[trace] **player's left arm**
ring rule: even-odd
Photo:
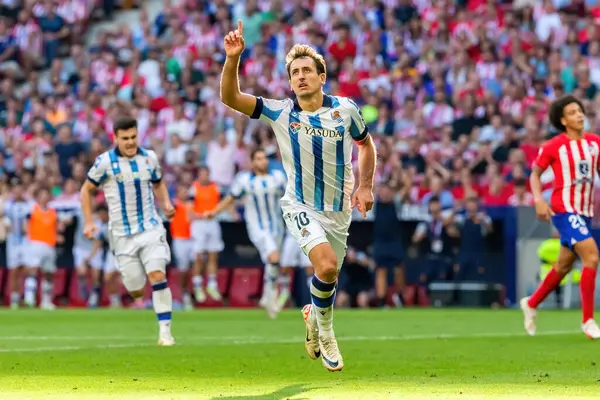
[[[351,118],[350,125],[350,133],[353,139],[358,146],[359,150],[358,155],[358,161],[359,177],[358,188],[355,193],[352,200],[352,206],[358,204],[358,209],[366,219],[366,213],[372,209],[374,201],[373,190],[373,184],[376,165],[376,152],[375,145],[369,132],[361,112],[355,103],[348,99]]]

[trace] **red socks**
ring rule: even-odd
[[[560,283],[564,277],[563,275],[559,275],[556,269],[552,268],[545,278],[538,287],[536,291],[531,295],[528,301],[528,306],[535,309]],[[582,296],[583,298],[583,284],[582,287]],[[593,286],[592,288],[592,297],[593,295]],[[583,283],[583,277],[582,279],[582,285]]]
[[[584,267],[582,271],[580,286],[580,290],[582,306],[583,319],[583,323],[587,322],[589,319],[593,319],[594,313],[594,298],[596,275],[596,268]]]

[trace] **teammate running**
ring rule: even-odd
[[[597,245],[590,232],[591,219],[593,215],[594,185],[599,166],[600,140],[596,135],[584,132],[585,117],[583,104],[575,97],[570,95],[557,100],[551,105],[549,117],[551,123],[561,134],[548,141],[543,145],[533,166],[530,182],[535,201],[536,212],[539,219],[552,222],[560,234],[561,247],[558,260],[532,296],[523,298],[520,303],[524,316],[524,325],[528,335],[536,335],[536,309],[572,269],[578,256],[583,264],[580,287],[583,317],[582,330],[591,339],[600,338],[600,329],[594,319],[594,297],[596,273],[599,257]],[[554,185],[549,206],[542,196],[541,174],[550,166],[554,174]]]
[[[101,284],[100,280],[103,266],[102,242],[98,236],[90,240],[84,235],[84,221],[80,207],[76,214],[76,229],[74,237],[73,256],[77,274],[81,299],[87,299],[88,307],[93,308],[97,307],[99,301]],[[88,287],[88,267],[92,271],[92,290],[89,294]],[[101,221],[95,216],[96,220],[96,224],[100,225]]]
[[[135,119],[125,117],[115,121],[113,128],[115,133],[116,147],[98,156],[88,175],[81,191],[85,235],[90,239],[95,237],[100,230],[93,219],[92,200],[93,194],[98,187],[103,187],[109,210],[109,237],[110,247],[114,253],[125,286],[133,298],[143,297],[147,275],[153,290],[153,306],[158,318],[159,326],[159,335],[158,344],[162,346],[171,346],[175,344],[171,331],[172,295],[167,283],[166,274],[166,266],[171,256],[164,227],[155,205],[155,195],[166,217],[171,218],[175,211],[162,178],[162,171],[156,153],[138,146],[137,123]]]
[[[285,57],[290,86],[296,95],[295,99],[271,100],[242,93],[239,88],[238,72],[240,57],[244,49],[243,26],[240,19],[237,30],[228,33],[224,39],[226,59],[223,69],[220,94],[223,103],[255,119],[259,118],[269,123],[277,139],[288,180],[285,194],[280,203],[288,228],[316,268],[311,287],[312,304],[304,307],[307,334],[305,344],[309,357],[316,359],[322,354],[322,363],[330,371],[342,370],[343,362],[333,330],[333,308],[338,272],[344,259],[352,208],[356,203],[364,218],[373,205],[372,189],[376,159],[375,147],[358,106],[348,98],[323,94],[326,78],[326,66],[323,57],[308,45],[295,45]],[[352,140],[358,144],[359,186],[351,198],[351,193],[354,189],[354,174],[352,168]]]
[[[279,274],[280,252],[284,231],[281,212],[277,204],[284,192],[286,178],[282,171],[268,171],[268,160],[263,149],[256,149],[251,153],[252,171],[239,173],[234,180],[229,194],[211,211],[205,212],[204,217],[210,219],[222,211],[232,206],[236,199],[244,199],[246,227],[250,239],[258,251],[265,266],[263,294],[259,304],[265,308],[271,318],[275,318],[280,309],[277,305],[277,279]]]

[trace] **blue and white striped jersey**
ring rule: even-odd
[[[7,246],[19,245],[25,243],[27,239],[27,235],[23,228],[24,223],[27,219],[33,207],[34,202],[25,200],[21,201],[10,200],[4,204],[4,212],[6,217],[10,222],[10,231],[7,236]]]
[[[283,163],[288,179],[285,196],[300,203],[313,207],[317,211],[345,211],[351,209],[350,197],[354,188],[354,174],[352,168],[352,140],[359,142],[366,140],[368,130],[358,106],[349,98],[324,95],[323,106],[314,112],[303,111],[297,102],[290,99],[280,100],[257,98],[256,107],[251,118],[267,121],[274,131],[280,148]]]
[[[157,156],[153,151],[139,148],[136,156],[129,158],[122,156],[117,148],[113,148],[97,157],[96,161],[88,173],[87,179],[98,186],[102,185],[109,211],[109,227],[112,234],[119,236],[131,236],[162,225],[155,204],[152,183],[158,183],[162,178],[162,171]]]
[[[238,174],[235,178],[230,190],[230,195],[237,199],[244,199],[244,211],[246,223],[249,231],[257,229],[270,231],[274,236],[279,236],[284,234],[284,229],[281,209],[279,205],[279,201],[284,193],[286,184],[286,177],[282,171],[274,170],[264,175],[255,175],[254,173],[245,171]]]

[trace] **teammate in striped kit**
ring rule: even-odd
[[[81,191],[85,235],[91,240],[100,231],[93,218],[92,196],[97,187],[103,188],[109,211],[109,243],[117,261],[117,265],[122,275],[123,284],[134,298],[142,298],[147,277],[153,288],[153,305],[159,321],[159,346],[170,346],[175,343],[171,333],[172,294],[167,284],[165,270],[171,256],[164,227],[155,205],[155,195],[167,218],[174,216],[174,208],[170,200],[166,186],[162,180],[162,172],[157,156],[154,152],[138,147],[137,136],[137,120],[130,118],[119,118],[114,124],[116,147],[100,155],[88,173],[87,179]]]
[[[338,273],[345,256],[346,244],[353,206],[357,204],[364,218],[373,205],[372,187],[376,160],[375,148],[359,108],[348,98],[325,95],[322,90],[326,80],[326,66],[323,57],[307,45],[295,45],[285,57],[290,85],[297,99],[274,100],[257,97],[240,92],[238,77],[240,57],[244,49],[243,24],[238,20],[238,28],[224,36],[226,58],[221,81],[221,99],[227,105],[254,118],[260,118],[271,126],[277,139],[288,181],[285,193],[280,203],[288,229],[309,257],[316,271],[311,284],[312,303],[302,308],[307,330],[305,345],[309,358],[316,359],[322,355],[322,363],[329,371],[339,371],[344,367],[333,329],[333,309]],[[352,167],[352,141],[358,144],[359,185],[353,196],[354,178]]]
[[[536,212],[539,218],[553,223],[560,235],[561,248],[558,260],[533,295],[522,299],[520,304],[524,314],[524,325],[529,336],[536,333],[536,308],[560,283],[571,270],[578,256],[583,265],[580,287],[583,317],[582,330],[591,339],[600,338],[600,329],[594,319],[594,297],[596,273],[599,260],[598,248],[590,232],[591,219],[593,215],[594,183],[598,175],[600,151],[600,137],[594,134],[584,132],[585,117],[583,104],[577,98],[569,95],[554,102],[551,106],[549,120],[557,130],[564,132],[550,140],[543,145],[533,166],[530,182],[535,201]],[[542,197],[541,174],[550,166],[554,174],[554,185],[549,206]]]
[[[19,307],[20,299],[19,271],[25,266],[25,258],[27,239],[27,234],[24,228],[25,223],[33,207],[33,202],[26,199],[24,189],[21,183],[17,181],[13,184],[12,199],[6,203],[4,213],[8,227],[9,232],[6,239],[7,263],[8,270],[14,270],[10,275],[10,287],[11,293],[10,298],[11,308],[15,309]]]
[[[289,275],[280,274],[280,252],[284,231],[282,215],[277,203],[285,191],[286,178],[282,171],[268,171],[268,160],[263,149],[256,149],[251,153],[252,171],[240,172],[236,177],[231,187],[230,192],[216,207],[213,211],[204,214],[204,218],[211,218],[226,209],[232,206],[235,200],[243,199],[247,231],[250,239],[259,252],[265,267],[263,294],[259,304],[265,308],[270,317],[275,318],[281,309],[277,300],[277,278],[283,287],[289,286]]]

